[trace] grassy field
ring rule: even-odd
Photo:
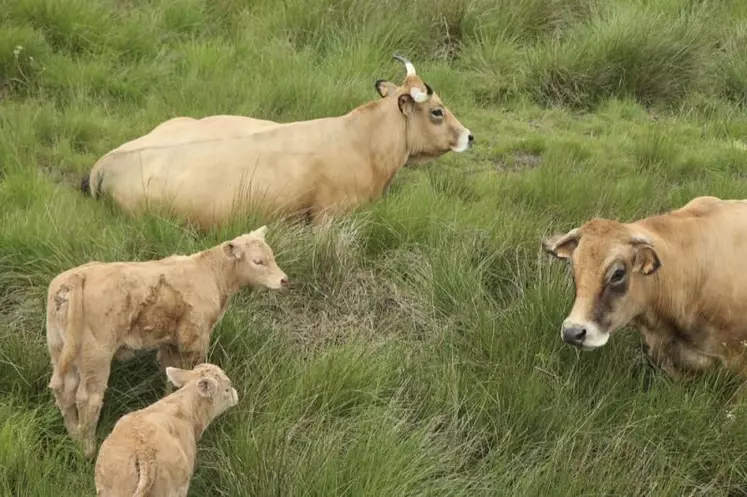
[[[239,390],[240,404],[211,425],[201,443],[190,496],[747,496],[747,414],[725,403],[735,386],[731,379],[713,374],[679,386],[648,370],[641,357],[639,336],[624,329],[604,349],[584,354],[562,344],[558,329],[573,300],[568,268],[540,252],[540,237],[599,216],[628,220],[680,206],[697,195],[747,198],[747,2],[692,0],[253,0],[0,0],[0,496],[93,496],[93,469],[68,437],[47,386],[50,370],[44,335],[46,284],[60,271],[91,260],[140,260],[199,250],[260,225],[258,217],[203,236],[158,218],[132,219],[79,193],[78,182],[101,154],[177,115],[241,114],[284,121],[340,114],[377,97],[372,83],[379,77],[401,82],[405,69],[390,56],[404,53],[477,140],[474,150],[398,174],[386,199],[338,220],[327,232],[271,221],[268,240],[295,286],[285,294],[246,291],[237,296],[214,335],[209,359],[225,368]],[[114,366],[98,432],[102,441],[120,415],[156,401],[164,384],[152,353]]]

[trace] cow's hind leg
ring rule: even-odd
[[[86,365],[80,369],[80,381],[76,394],[76,402],[79,419],[79,434],[83,447],[85,457],[91,459],[95,453],[97,445],[95,435],[104,396],[107,387],[111,365],[111,357],[106,356],[87,357],[85,361],[80,361]]]

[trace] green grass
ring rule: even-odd
[[[325,233],[272,220],[268,238],[294,285],[286,294],[242,291],[215,331],[209,358],[224,367],[239,389],[240,404],[217,420],[202,439],[190,496],[450,496],[747,495],[747,427],[742,412],[728,413],[729,380],[713,374],[679,386],[651,372],[642,363],[638,335],[621,330],[603,350],[582,354],[560,343],[559,327],[573,300],[568,270],[540,252],[540,238],[598,215],[628,220],[680,206],[697,195],[747,198],[747,4],[741,1],[655,0],[314,0],[183,0],[0,0],[0,494],[10,496],[92,496],[94,470],[67,436],[47,386],[50,373],[43,328],[45,289],[54,274],[90,260],[139,260],[195,251],[259,226],[255,216],[217,232],[197,235],[164,218],[132,219],[79,193],[78,182],[100,155],[171,117],[231,113],[283,121],[339,114],[376,97],[372,82],[381,77],[401,81],[405,71],[390,55],[404,53],[477,139],[474,149],[398,175],[385,199],[340,219]],[[120,415],[156,401],[164,383],[152,353],[114,367],[98,433],[102,441]]]

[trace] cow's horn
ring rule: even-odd
[[[393,58],[402,62],[405,66],[407,74],[407,76],[415,76],[416,72],[413,64],[407,59],[401,56],[394,54]]]

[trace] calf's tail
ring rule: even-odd
[[[70,276],[67,282],[71,287],[68,303],[64,342],[57,366],[57,373],[60,377],[64,377],[71,361],[77,356],[81,348],[82,336],[84,331],[83,312],[83,289],[85,281],[85,275],[77,273]]]
[[[138,474],[138,483],[133,497],[145,497],[150,491],[155,479],[155,467],[153,458],[138,454],[136,457],[136,466]]]

